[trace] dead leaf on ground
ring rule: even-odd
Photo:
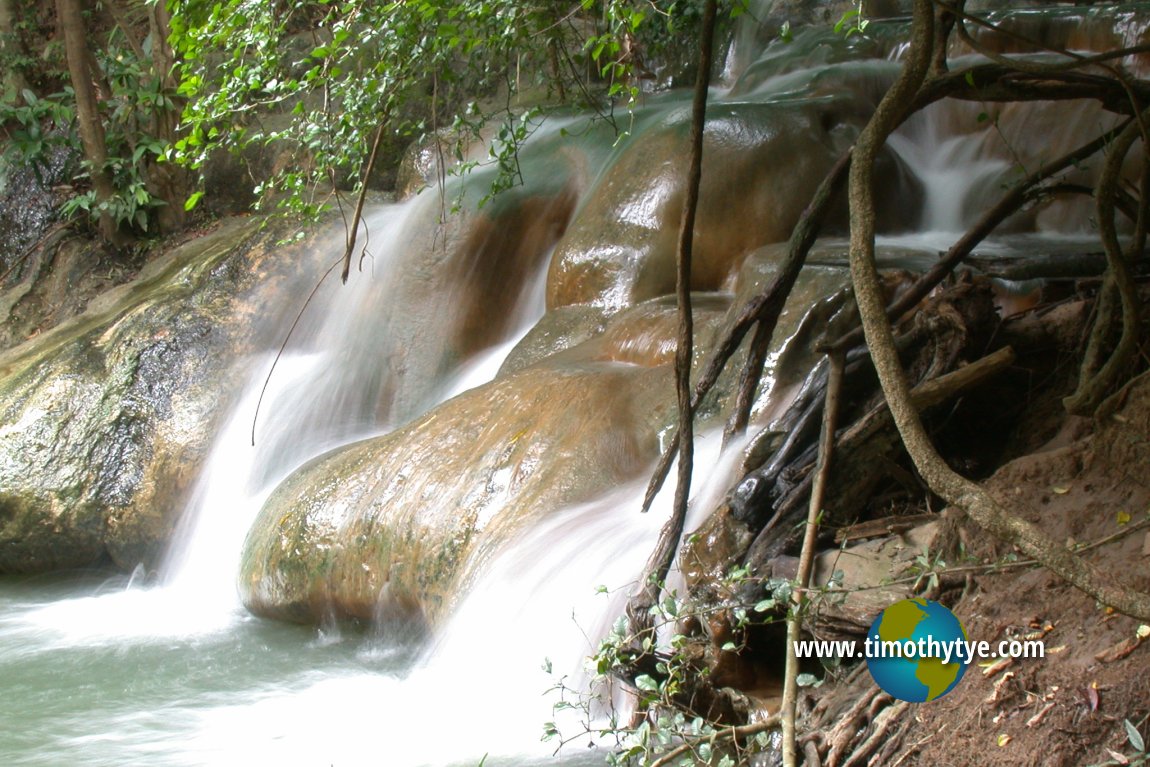
[[[1039,724],[1054,707],[1055,705],[1055,701],[1048,701],[1044,707],[1026,721],[1026,727],[1031,728]]]
[[[1093,684],[1085,689],[1085,693],[1091,712],[1096,712],[1100,705],[1100,698],[1099,693],[1096,687],[1096,683],[1091,683]]]
[[[985,704],[996,705],[1007,696],[1004,690],[1008,683],[1016,674],[1012,671],[1004,674],[995,682],[991,693],[984,701]]]
[[[1011,664],[1013,659],[1009,657],[1003,657],[987,664],[982,667],[982,672],[985,676],[989,677],[1001,671]]]
[[[1121,641],[1109,648],[1095,655],[1095,659],[1103,663],[1109,663],[1126,658],[1136,650],[1143,642],[1146,636],[1150,634],[1150,629],[1144,634],[1142,630],[1144,626],[1140,626],[1138,633],[1135,637],[1128,638]]]
[[[1111,749],[1106,748],[1108,755],[1119,765],[1129,765],[1130,763],[1129,759],[1124,755]]]

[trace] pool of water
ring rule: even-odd
[[[414,643],[351,630],[309,628],[263,621],[233,608],[195,627],[180,618],[179,594],[167,589],[127,588],[126,579],[81,575],[46,578],[0,577],[0,762],[9,766],[240,765],[477,765],[488,755],[486,765],[603,764],[603,754],[579,749],[552,759],[549,746],[538,742],[544,720],[523,723],[521,711],[501,700],[501,690],[488,695],[463,676],[452,686],[436,688]],[[551,682],[539,668],[538,703]],[[491,674],[476,673],[475,684],[491,684]],[[506,721],[498,712],[507,705]]]

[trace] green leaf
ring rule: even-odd
[[[204,195],[204,191],[196,191],[190,195],[184,204],[185,211],[190,211],[195,208],[199,201]]]
[[[1141,734],[1132,722],[1127,718],[1124,723],[1128,739],[1133,748],[1140,753],[1146,752],[1145,742]]]
[[[859,16],[860,12],[857,10],[852,9],[852,10],[845,12],[838,22],[834,25],[834,32],[837,34],[841,34],[847,22],[854,18]]]
[[[796,676],[796,684],[800,687],[817,687],[821,685],[823,681],[814,675],[809,673],[802,673]]]
[[[636,677],[635,682],[637,688],[644,691],[651,692],[658,692],[658,683],[649,675],[644,674]]]
[[[775,599],[769,598],[761,601],[754,606],[754,611],[761,613],[769,611],[774,609],[777,603]]]

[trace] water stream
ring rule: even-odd
[[[666,501],[650,515],[614,513],[621,508],[637,508],[642,483],[617,489],[595,502],[561,511],[495,559],[447,626],[423,649],[411,636],[296,627],[254,619],[239,606],[234,583],[243,536],[269,493],[291,469],[332,447],[385,430],[388,418],[373,403],[385,376],[378,355],[354,347],[377,341],[388,325],[388,314],[371,309],[386,302],[388,268],[378,262],[372,272],[355,273],[348,288],[325,287],[270,376],[271,354],[242,363],[249,382],[218,435],[158,584],[143,586],[137,580],[49,577],[0,581],[0,674],[6,694],[0,700],[0,749],[6,765],[158,765],[477,764],[488,752],[502,764],[551,763],[551,747],[537,744],[553,702],[542,694],[554,681],[540,669],[549,655],[572,680],[637,574],[666,515]],[[506,339],[442,376],[446,398],[492,379],[512,345],[541,317],[544,268],[540,267],[511,311],[518,318]],[[368,219],[376,241],[401,242],[403,229],[426,202],[417,201],[377,211]],[[717,462],[718,434],[700,439],[700,466]],[[704,469],[698,476],[710,478],[712,500],[733,477]],[[597,593],[606,584],[612,597]]]
[[[274,349],[240,362],[233,375],[246,382],[215,442],[161,577],[146,585],[140,579],[64,576],[0,579],[0,761],[13,767],[154,765],[479,765],[553,765],[552,747],[538,741],[554,700],[543,694],[560,677],[579,685],[583,660],[606,630],[649,554],[667,512],[667,491],[650,515],[621,512],[639,507],[643,479],[552,514],[493,556],[448,620],[433,636],[296,626],[255,619],[240,607],[234,585],[243,538],[267,496],[295,468],[339,445],[382,433],[449,398],[492,379],[511,348],[544,314],[548,261],[534,264],[510,304],[494,310],[511,319],[502,338],[475,356],[428,366],[429,375],[407,380],[389,352],[396,288],[392,280],[407,243],[434,203],[427,194],[408,203],[376,209],[368,218],[374,258],[342,288],[333,277],[316,296],[269,380]],[[883,244],[930,254],[949,245],[1011,169],[1015,160],[982,131],[954,130],[954,114],[936,109],[911,122],[892,140],[893,151],[923,189],[921,209]],[[736,85],[718,94],[726,105],[792,103],[818,79],[819,67],[786,67],[774,74],[769,59],[761,83]],[[696,524],[731,483],[739,446],[720,457],[717,434],[699,437],[694,510]],[[563,762],[602,764],[603,754],[575,744],[559,755]],[[637,124],[656,125],[684,102],[673,99],[649,107]],[[1027,242],[1067,242],[1065,229],[1030,225]],[[453,318],[453,293],[447,289],[428,315]],[[429,350],[441,346],[445,331],[430,325],[420,333]],[[999,244],[1004,253],[1020,248],[1019,239]],[[637,200],[631,213],[642,214],[651,200]]]
[[[255,620],[241,609],[234,584],[242,541],[255,513],[278,482],[301,463],[331,447],[384,430],[390,415],[376,410],[387,357],[368,351],[387,330],[388,315],[372,308],[387,304],[389,264],[376,262],[372,270],[354,273],[347,289],[331,284],[321,290],[270,379],[271,354],[243,362],[249,383],[215,442],[158,585],[147,587],[119,578],[103,581],[44,578],[5,581],[0,596],[0,673],[6,693],[0,701],[0,751],[11,765],[240,764],[415,764],[467,759],[484,740],[474,735],[457,741],[433,737],[441,718],[435,711],[450,702],[463,710],[478,707],[477,690],[452,693],[405,678],[433,672],[413,670],[414,648],[401,637],[341,636],[335,628],[319,631]],[[511,344],[541,315],[541,276],[536,276],[511,337],[445,378],[441,387],[451,394],[491,379]],[[426,200],[376,211],[367,222],[379,242],[402,242],[403,228]],[[459,747],[445,751],[430,746],[449,742]]]

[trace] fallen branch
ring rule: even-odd
[[[884,404],[877,406],[838,436],[835,450],[842,456],[852,456],[865,446],[875,448],[868,454],[873,460],[858,462],[844,458],[840,461],[839,484],[854,489],[867,485],[862,476],[851,467],[858,465],[863,472],[875,470],[873,456],[886,450],[886,446],[878,446],[878,441],[884,432],[890,432],[884,440],[892,449],[898,436],[897,430],[892,428],[892,416],[888,407]],[[919,410],[926,410],[946,402],[996,376],[1011,366],[1015,359],[1014,351],[1008,346],[989,355],[946,374],[922,383],[911,391],[910,396],[914,407]],[[747,553],[745,563],[753,564],[767,561],[788,545],[789,539],[772,544],[771,537],[772,530],[787,529],[800,499],[807,493],[810,483],[809,479],[796,485],[794,489],[779,501],[771,519],[756,536]]]
[[[987,276],[1005,280],[1018,281],[1035,279],[1048,280],[1075,280],[1098,277],[1106,272],[1107,260],[1105,252],[1068,253],[1031,253],[1015,256],[973,255],[965,259],[966,264],[975,268]]]

